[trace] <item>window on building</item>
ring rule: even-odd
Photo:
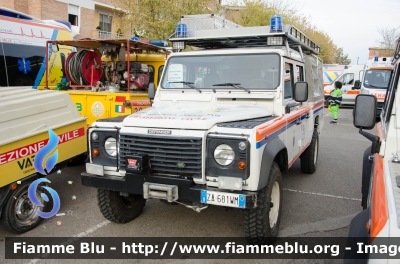
[[[68,7],[68,21],[72,24],[70,25],[78,26],[79,16],[79,7],[74,5],[69,4]]]
[[[99,25],[100,26],[102,31],[111,32],[112,24],[112,17],[108,16],[109,15],[100,14]]]

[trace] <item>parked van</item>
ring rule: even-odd
[[[348,65],[330,64],[324,64],[323,67],[323,75],[324,87],[331,84],[342,74],[344,70],[348,68]]]
[[[360,90],[354,88],[355,82],[362,80],[365,65],[353,65],[344,70],[342,73],[335,81],[340,81],[343,85],[341,90],[342,92],[342,105],[354,105],[355,97],[360,94]],[[324,87],[324,93],[326,99],[330,94],[334,88],[334,82]]]

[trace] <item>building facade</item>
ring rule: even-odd
[[[8,8],[25,13],[42,20],[50,19],[55,20],[62,20],[69,21],[72,25],[76,26],[79,32],[75,39],[90,38],[106,38],[115,37],[118,30],[116,21],[121,18],[123,13],[113,8],[112,0],[0,0],[0,6]]]

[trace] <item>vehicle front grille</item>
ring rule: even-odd
[[[188,137],[178,137],[152,136],[133,134],[120,134],[120,146],[119,159],[120,169],[126,169],[126,155],[137,153],[142,153],[149,155],[152,172],[156,174],[164,174],[201,178],[202,172],[202,138]]]

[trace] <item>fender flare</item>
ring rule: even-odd
[[[280,137],[276,137],[269,142],[268,142],[264,149],[261,162],[259,178],[258,186],[257,190],[260,190],[266,186],[268,182],[270,170],[276,156],[281,150],[286,149],[286,147],[284,143],[278,138]]]

